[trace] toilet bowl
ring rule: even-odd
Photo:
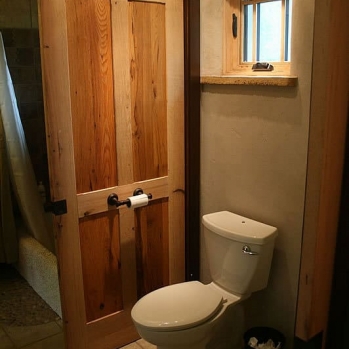
[[[132,318],[141,337],[150,343],[157,345],[158,349],[187,348],[195,349],[210,348],[230,349],[241,348],[243,313],[242,308],[237,306],[245,297],[237,296],[230,294],[213,283],[205,285],[197,281],[193,281],[165,287],[155,291],[144,297],[133,307],[131,314]],[[224,328],[225,323],[233,325]],[[230,321],[224,321],[228,315]],[[233,328],[235,336],[231,336]]]
[[[198,281],[185,282],[164,287],[154,291],[141,298],[134,306],[131,312],[131,317],[140,336],[160,349],[205,349],[240,349],[242,345],[244,322],[243,310],[241,302],[250,296],[252,292],[265,288],[267,285],[277,228],[225,211],[221,211],[203,216],[204,233],[212,282],[206,285]]]

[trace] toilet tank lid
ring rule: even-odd
[[[226,238],[244,243],[249,243],[263,245],[277,237],[277,228],[236,214],[228,211],[221,211],[204,215],[202,219],[203,225],[210,230]]]
[[[192,281],[172,285],[161,288],[150,293],[143,297],[136,303],[131,312],[132,319],[138,324],[154,331],[165,331],[180,330],[196,326],[204,322],[215,314],[220,310],[223,303],[223,297],[211,288],[197,281]]]

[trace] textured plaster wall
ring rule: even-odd
[[[202,85],[201,106],[201,214],[222,210],[228,210],[277,227],[279,231],[275,249],[269,284],[266,290],[255,293],[245,302],[246,318],[246,328],[261,325],[277,328],[287,336],[287,348],[291,348],[294,329],[300,260],[306,176],[310,106],[312,53],[314,9],[314,0],[303,2],[294,0],[292,52],[292,74],[298,75],[298,87],[223,86]],[[211,0],[201,0],[201,63],[202,75],[219,74],[222,70],[222,57],[223,1]],[[201,239],[201,278],[203,282],[211,281],[207,263],[204,239]]]

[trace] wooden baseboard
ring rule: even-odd
[[[293,348],[296,349],[321,349],[322,347],[322,332],[317,335],[313,337],[313,338],[306,342],[296,337],[294,339],[294,344]]]

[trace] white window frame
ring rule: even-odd
[[[274,1],[276,0],[225,0],[224,15],[224,31],[225,35],[224,46],[224,55],[225,59],[223,63],[223,74],[263,75],[289,75],[290,71],[290,62],[270,62],[274,67],[273,71],[253,72],[252,69],[253,62],[242,62],[242,60],[244,20],[243,5],[247,3],[255,6],[259,3]],[[234,13],[237,17],[237,37],[234,37],[232,31],[232,17]],[[283,30],[281,35],[283,43],[285,43],[284,30]],[[285,0],[282,0],[283,11],[285,11]],[[285,25],[284,20],[285,16],[282,16],[282,28]],[[256,38],[256,33],[254,33],[254,38]]]

